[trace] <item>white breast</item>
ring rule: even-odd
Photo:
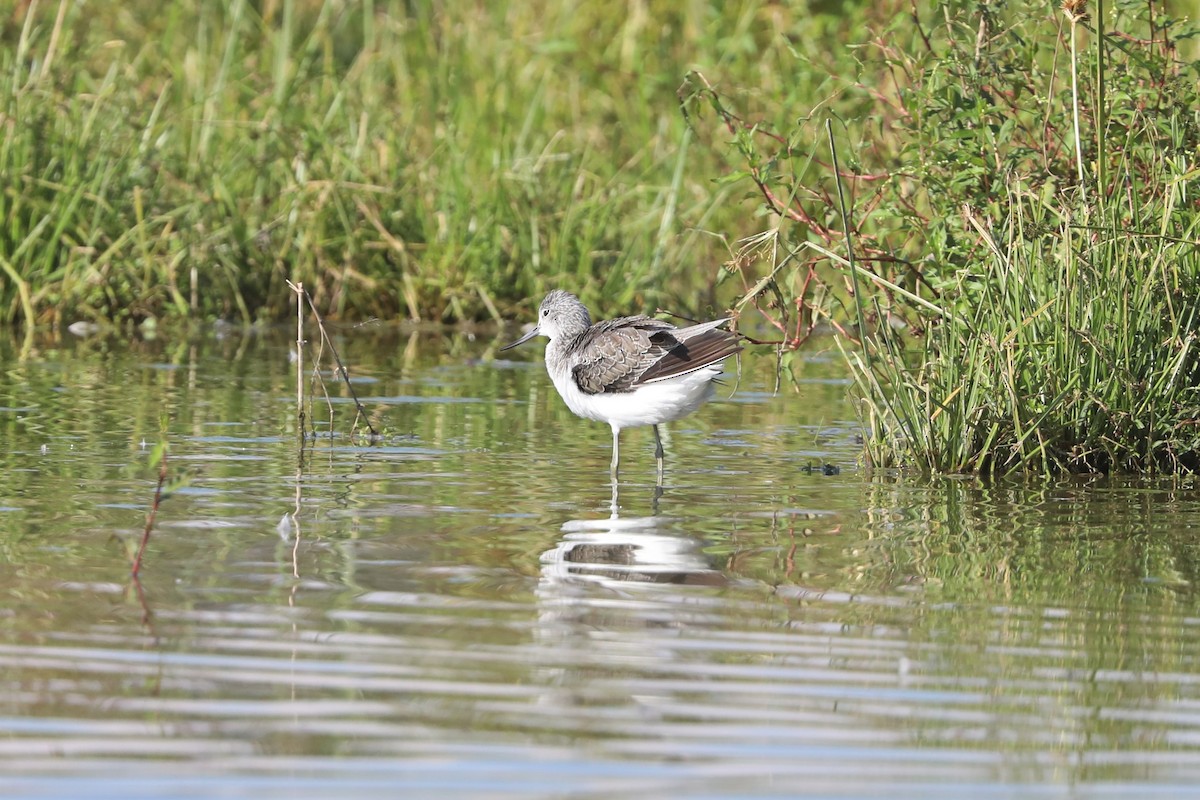
[[[580,391],[567,369],[551,370],[547,361],[549,374],[557,390],[571,411],[581,417],[610,424],[614,430],[669,422],[691,414],[713,395],[713,381],[724,371],[718,364],[670,379],[641,385],[632,392],[589,394]]]

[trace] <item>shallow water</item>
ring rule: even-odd
[[[353,328],[336,340],[382,443],[350,434],[355,408],[327,370],[331,398],[308,409],[320,435],[301,444],[296,421],[296,373],[287,331],[127,342],[114,338],[39,342],[32,353],[0,341],[0,795],[40,797],[400,797],[1193,797],[1200,774],[1200,614],[1196,602],[1200,498],[1193,485],[1097,479],[1003,484],[868,474],[863,470],[839,355],[814,349],[796,367],[800,390],[774,393],[774,361],[750,355],[713,404],[670,429],[666,486],[655,491],[652,436],[644,430],[622,434],[623,472],[613,513],[608,428],[571,417],[544,376],[536,349],[497,361],[492,339]],[[128,553],[139,540],[156,487],[149,451],[165,437],[170,477],[183,483],[161,505],[139,584],[130,581]]]

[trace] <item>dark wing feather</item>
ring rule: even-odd
[[[641,316],[620,318],[599,322],[586,331],[575,346],[579,354],[573,372],[576,383],[583,392],[589,394],[632,391],[639,376],[661,356],[661,349],[651,341],[652,334],[671,329],[671,324]]]
[[[587,331],[576,346],[583,355],[573,368],[573,376],[581,391],[590,394],[628,392],[647,382],[663,380],[700,369],[729,357],[742,349],[736,334],[715,329],[723,320],[680,329],[661,321],[646,317],[625,317],[598,323]]]
[[[636,379],[639,384],[668,379],[710,366],[723,360],[741,351],[740,337],[736,334],[713,327],[723,321],[658,332],[650,338],[663,348],[663,354]]]

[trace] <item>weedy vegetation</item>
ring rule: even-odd
[[[840,145],[851,154],[855,169],[839,176],[819,160],[820,142],[811,120],[770,133],[731,111],[722,95],[703,85],[694,94],[735,136],[743,174],[773,213],[773,227],[751,243],[738,267],[746,289],[743,304],[765,304],[791,347],[803,341],[815,320],[854,320],[842,348],[851,363],[870,465],[938,472],[1174,472],[1200,469],[1200,197],[1197,192],[1200,122],[1197,63],[1179,50],[1197,31],[1153,4],[1070,4],[1033,13],[1023,4],[946,4],[899,20],[862,52],[864,76],[847,90],[874,104],[874,131],[859,121],[844,125]],[[852,232],[860,274],[853,273],[836,220],[835,182],[855,195]]]

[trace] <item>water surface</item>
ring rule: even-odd
[[[536,347],[503,361],[489,337],[357,328],[336,339],[379,440],[363,437],[346,391],[326,369],[327,403],[305,369],[306,416],[318,435],[298,435],[295,364],[287,331],[38,341],[33,352],[0,341],[0,795],[39,797],[948,797],[1193,797],[1200,774],[1200,617],[1195,596],[1200,508],[1192,482],[1135,482],[1102,478],[998,483],[871,474],[862,468],[844,371],[835,349],[812,348],[777,395],[773,359],[749,355],[712,405],[670,428],[666,485],[654,488],[653,438],[646,429],[625,432],[614,512],[607,428],[569,415],[543,373]],[[130,581],[129,563],[155,492],[150,450],[166,438],[170,478],[183,484],[161,505],[140,583]]]

